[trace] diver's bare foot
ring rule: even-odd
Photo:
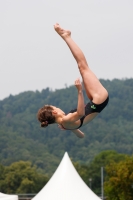
[[[71,32],[68,30],[66,30],[62,29],[58,23],[57,22],[54,26],[55,31],[64,39],[71,36]]]

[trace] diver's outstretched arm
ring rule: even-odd
[[[81,130],[77,129],[75,130],[71,130],[76,136],[80,138],[84,138],[84,134]]]

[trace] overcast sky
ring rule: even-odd
[[[25,91],[33,90],[33,91],[45,89],[47,87],[54,89],[64,88],[66,83],[68,86],[73,85],[74,81],[79,75],[76,63],[71,54],[67,46],[54,30],[53,26],[57,21],[63,28],[70,29],[72,33],[72,37],[84,52],[90,67],[99,78],[107,79],[120,78],[133,78],[133,0],[0,0],[0,100],[1,100],[9,96],[10,94],[15,95]]]

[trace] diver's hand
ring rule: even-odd
[[[76,87],[78,91],[82,91],[82,84],[79,78],[75,80],[75,87]]]

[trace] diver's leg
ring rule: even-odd
[[[81,74],[83,81],[86,92],[87,95],[89,99],[93,100],[94,103],[99,104],[103,103],[106,99],[108,95],[108,93],[106,89],[103,86],[95,75],[90,69],[88,66],[86,59],[83,53],[79,47],[77,45],[72,39],[71,36],[71,32],[67,30],[62,29],[59,24],[55,24],[54,29],[55,27],[56,32],[62,37],[67,44],[72,53],[74,57],[77,62],[79,70]]]

